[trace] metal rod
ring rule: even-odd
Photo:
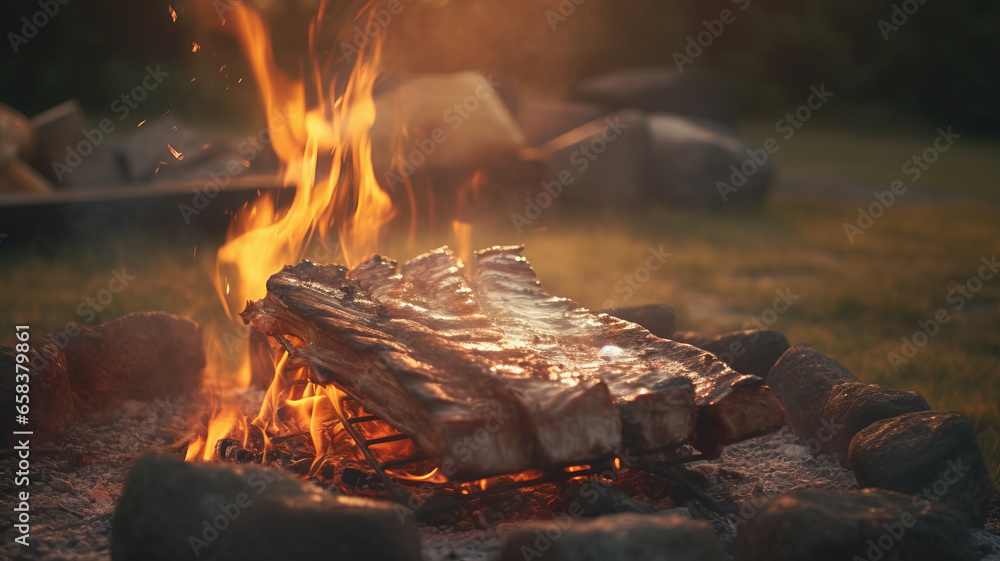
[[[409,496],[398,487],[392,479],[385,472],[380,464],[372,455],[367,446],[367,440],[355,428],[347,419],[343,409],[343,398],[338,398],[339,403],[336,403],[334,409],[341,421],[344,428],[355,441],[370,464],[385,485],[387,489],[398,503],[405,505],[409,505]]]
[[[367,446],[371,446],[388,443],[404,440],[408,440],[411,438],[404,434],[397,434],[388,436],[371,439],[366,441]]]

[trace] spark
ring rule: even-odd
[[[184,155],[180,152],[175,149],[168,143],[167,145],[172,155],[179,161],[183,160]]]

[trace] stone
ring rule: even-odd
[[[754,207],[762,204],[773,182],[775,173],[772,159],[766,150],[751,145],[730,128],[708,120],[660,113],[647,115],[650,144],[650,174],[649,195],[653,200],[678,205],[718,208],[727,205]]]
[[[636,108],[648,112],[660,112],[705,118],[730,126],[735,126],[737,118],[736,106],[731,96],[710,77],[690,71],[682,73],[667,67],[646,68],[619,70],[586,79],[573,87],[569,97],[573,100],[605,105],[615,109]]]
[[[848,450],[852,439],[856,434],[876,421],[895,417],[905,413],[920,411],[928,411],[930,407],[922,395],[916,392],[908,391],[885,387],[877,384],[866,384],[858,382],[847,382],[834,387],[823,407],[822,418],[828,419],[833,427],[838,427],[829,440],[821,443],[820,447],[823,452],[833,454],[843,465],[847,465]]]
[[[487,76],[472,72],[450,74],[418,74],[402,78],[394,88],[375,98],[376,118],[371,130],[373,166],[380,180],[389,170],[408,177],[415,172],[432,168],[475,170],[508,158],[525,145],[525,137],[504,101]]]
[[[237,152],[238,141],[186,126],[178,121],[172,114],[146,123],[128,134],[114,149],[115,155],[129,184],[143,185],[151,183],[186,180],[197,181],[202,184],[224,172],[227,179],[233,175],[230,162],[240,162],[247,159],[258,173],[261,162],[255,160],[259,157],[262,161],[274,156],[269,143],[251,143],[244,140],[243,151]],[[240,165],[235,176],[246,172],[249,176],[249,170]],[[171,149],[176,150],[181,157],[174,156]]]
[[[91,189],[119,185],[123,183],[124,178],[116,161],[113,147],[116,139],[108,137],[120,122],[107,117],[95,123],[90,121],[77,100],[73,99],[53,107],[31,118],[30,122],[37,135],[37,145],[30,163],[38,170],[58,189]]]
[[[817,351],[808,343],[798,343],[783,354],[766,375],[765,381],[786,411],[787,422],[797,436],[805,442],[810,442],[814,439],[824,440],[829,438],[829,434],[835,430],[829,421],[820,415],[825,404],[834,387],[842,383],[859,381],[852,373],[834,359]]]
[[[675,341],[692,345],[701,348],[701,345],[706,343],[710,338],[701,333],[693,331],[675,331],[670,338]]]
[[[600,312],[640,325],[658,337],[669,339],[673,336],[675,328],[675,312],[672,307],[660,304],[647,304],[649,305],[630,306],[606,309]]]
[[[648,175],[649,134],[644,114],[634,110],[624,110],[596,119],[550,141],[540,148],[549,155],[549,173],[542,185],[544,192],[539,194],[573,204],[622,207],[636,204],[644,200],[647,191]],[[539,203],[539,207],[546,207],[550,204]]]
[[[739,373],[764,377],[782,355],[790,346],[787,338],[783,333],[773,330],[747,330],[721,334],[708,340],[694,345],[713,354]]]
[[[66,359],[58,345],[50,339],[32,339],[27,342],[31,350],[26,354],[29,362],[20,364],[29,368],[28,388],[29,408],[27,425],[15,424],[15,408],[18,404],[16,389],[26,381],[16,376],[25,372],[17,370],[16,348],[0,346],[0,366],[5,374],[0,382],[0,409],[9,413],[0,418],[0,428],[5,442],[13,445],[15,437],[11,432],[17,430],[32,430],[31,440],[41,442],[56,440],[73,422],[75,411],[73,398],[67,373]]]
[[[203,561],[298,561],[309,559],[420,561],[420,544],[413,516],[398,514],[409,512],[388,502],[359,497],[334,495],[283,472],[247,465],[188,463],[161,453],[140,457],[130,472],[114,516],[111,545],[113,561],[180,561],[197,559]]]
[[[545,561],[720,561],[728,559],[710,524],[676,515],[621,513],[588,520],[573,514],[573,504],[568,512],[548,521],[529,522],[515,525],[504,535],[500,556],[500,561],[523,561],[527,559]]]
[[[753,499],[741,505],[740,512],[750,513],[738,529],[736,545],[737,558],[743,561],[835,561],[858,560],[903,561],[978,561],[972,542],[970,530],[960,515],[940,505],[914,501],[911,497],[888,491],[868,490],[842,492],[802,490],[776,497]]]
[[[918,411],[875,422],[855,435],[851,442],[848,454],[848,462],[860,486],[881,488],[919,496],[921,500],[928,500],[950,506],[964,515],[972,526],[981,527],[989,511],[993,487],[989,469],[980,450],[973,426],[967,418],[956,412]]]
[[[539,146],[561,135],[611,112],[608,108],[601,105],[581,102],[553,101],[534,101],[521,104],[516,114],[516,119],[525,135],[528,146]]]
[[[201,327],[190,319],[163,312],[138,312],[128,314],[94,327],[81,327],[82,332],[70,339],[64,350],[69,381],[74,393],[76,408],[87,416],[117,407],[129,399],[147,401],[181,395],[200,387],[203,371],[206,361]]]

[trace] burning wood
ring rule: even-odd
[[[519,248],[494,248],[477,253],[478,271],[469,281],[462,274],[462,264],[445,248],[418,257],[398,268],[395,261],[376,255],[351,270],[338,265],[318,266],[307,261],[286,267],[268,280],[266,298],[249,304],[241,316],[256,330],[276,339],[288,353],[285,369],[307,367],[312,383],[334,385],[360,401],[365,409],[409,437],[451,479],[474,479],[538,468],[566,467],[611,458],[616,450],[655,452],[690,443],[709,455],[716,455],[724,444],[776,428],[784,421],[784,411],[760,378],[738,374],[707,353],[690,346],[656,337],[640,326],[602,314],[594,314],[571,301],[545,294]]]

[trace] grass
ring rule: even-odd
[[[902,135],[840,129],[806,122],[786,141],[783,133],[775,132],[774,123],[753,121],[740,128],[749,140],[761,146],[766,138],[776,138],[781,148],[773,155],[780,170],[787,175],[806,175],[830,177],[857,181],[884,189],[893,181],[898,179],[921,191],[944,195],[968,197],[998,203],[1000,196],[997,180],[1000,175],[1000,144],[997,140],[976,138],[951,127],[951,132],[962,135],[945,151],[940,153],[936,161],[914,181],[912,176],[903,171],[903,165],[933,145],[939,127],[920,127]],[[939,128],[949,129],[947,125]]]
[[[961,411],[974,422],[995,478],[1000,474],[1000,277],[982,282],[982,288],[958,310],[949,292],[978,273],[982,258],[1000,254],[997,188],[991,183],[998,173],[997,144],[974,140],[954,146],[920,182],[931,193],[956,193],[961,197],[901,199],[851,244],[842,224],[856,220],[858,206],[871,200],[777,193],[761,212],[691,210],[652,208],[621,214],[546,211],[547,229],[518,236],[508,224],[474,231],[474,246],[525,242],[527,255],[548,291],[597,309],[607,304],[669,303],[677,309],[678,328],[711,334],[740,329],[755,317],[786,333],[793,343],[804,341],[839,360],[863,381],[921,392],[934,409]],[[214,251],[211,241],[198,248],[175,246],[139,235],[130,239],[78,240],[55,248],[41,245],[33,249],[0,248],[0,313],[12,323],[30,323],[35,334],[62,330],[68,321],[85,322],[77,307],[106,287],[114,270],[123,267],[136,278],[93,319],[96,324],[130,311],[158,309],[190,315],[206,324],[223,319],[209,275]],[[804,128],[775,155],[782,171],[886,184],[899,175],[899,162],[923,149],[931,139],[883,137]],[[942,309],[949,319],[910,360],[895,370],[886,355],[900,351],[903,337],[910,337]],[[404,258],[449,240],[425,235],[411,243],[388,243],[384,253]],[[628,274],[641,279],[650,251],[661,247],[672,255],[638,287],[627,290]],[[785,313],[771,313],[779,289],[798,297]],[[767,126],[758,126],[756,136],[767,135]]]

